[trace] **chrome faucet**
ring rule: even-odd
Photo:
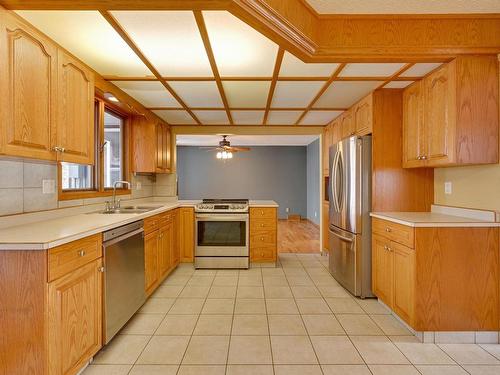
[[[105,211],[108,212],[120,208],[121,201],[120,198],[117,202],[116,197],[116,188],[118,184],[127,185],[130,189],[130,182],[126,181],[118,180],[120,181],[115,181],[113,185],[113,191],[112,200],[111,202],[107,201],[104,203],[106,204]]]

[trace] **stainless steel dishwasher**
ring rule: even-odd
[[[144,239],[143,220],[113,229],[103,233],[104,275],[104,324],[103,331],[105,344],[109,343],[112,339],[146,301],[145,284]]]

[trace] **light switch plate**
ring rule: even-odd
[[[55,192],[55,180],[49,179],[47,180],[42,180],[42,193],[45,194],[54,194]]]
[[[444,185],[445,190],[445,194],[450,195],[452,194],[452,182],[445,182]]]
[[[136,186],[137,190],[141,190],[142,188],[142,183],[141,182],[137,182]]]

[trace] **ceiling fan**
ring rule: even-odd
[[[207,149],[207,151],[217,151],[216,155],[217,159],[231,159],[234,153],[239,152],[246,152],[252,150],[248,147],[235,147],[231,146],[229,141],[226,138],[230,135],[221,135],[223,139],[219,142],[219,146],[213,147],[199,147],[202,149]]]

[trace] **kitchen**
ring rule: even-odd
[[[0,374],[495,374],[500,372],[500,257],[498,183],[500,10],[497,2],[485,0],[472,3],[439,1],[423,5],[413,0],[400,9],[383,0],[371,5],[329,1],[208,1],[86,2],[0,0],[0,289]],[[318,234],[311,253],[283,251],[281,236],[297,216]],[[288,243],[301,241],[293,228]],[[287,198],[300,186],[300,198]],[[205,143],[182,144],[187,138]]]

